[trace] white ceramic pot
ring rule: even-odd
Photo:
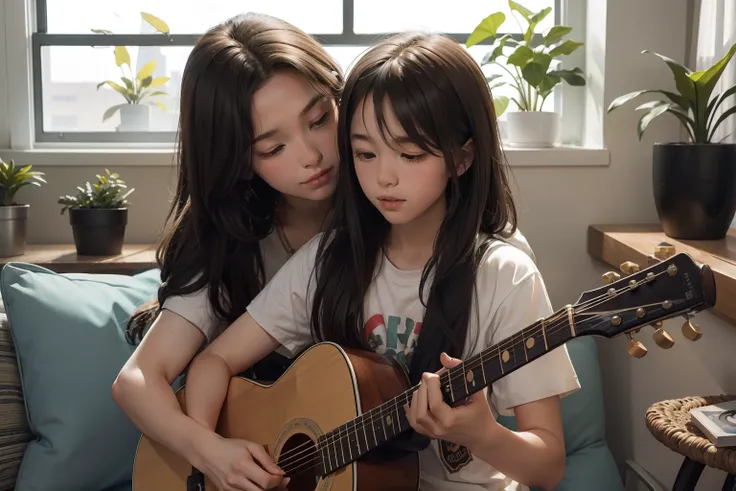
[[[510,146],[526,148],[551,147],[556,145],[558,138],[560,117],[558,113],[546,111],[519,111],[506,113],[507,123],[507,142]]]
[[[148,131],[149,127],[150,106],[143,104],[127,104],[120,107],[119,111],[120,115],[120,124],[117,129],[120,131]]]

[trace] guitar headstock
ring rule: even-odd
[[[671,336],[662,327],[662,321],[678,316],[684,316],[686,320],[682,327],[683,336],[695,342],[701,335],[698,327],[690,319],[698,312],[713,307],[716,300],[716,291],[713,273],[708,265],[697,265],[687,253],[668,255],[674,251],[661,252],[662,244],[649,259],[650,265],[642,270],[636,263],[628,261],[622,264],[620,268],[624,276],[615,272],[604,273],[603,278],[608,285],[584,292],[574,307],[577,335],[590,334],[611,338],[624,334],[629,338],[628,352],[639,359],[648,352],[641,342],[631,336],[649,324],[655,329],[653,337],[658,346],[666,349],[675,344]]]

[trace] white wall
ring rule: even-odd
[[[600,120],[605,116],[602,141],[612,154],[609,167],[514,167],[522,229],[535,249],[553,301],[557,307],[576,300],[583,289],[600,286],[600,274],[609,269],[590,258],[586,252],[586,227],[593,223],[657,221],[651,191],[651,143],[679,138],[679,128],[674,118],[661,118],[650,127],[643,142],[636,141],[636,116],[630,107],[606,116],[603,108],[616,96],[639,88],[674,86],[668,68],[653,57],[639,54],[648,48],[680,60],[685,60],[688,0],[589,0],[588,17],[593,25],[587,40],[587,67],[591,75],[585,126],[588,143],[600,142]],[[682,459],[655,441],[644,426],[645,408],[659,400],[688,395],[736,392],[736,370],[729,348],[736,345],[736,328],[705,314],[698,319],[704,330],[704,338],[694,345],[683,340],[676,322],[667,325],[677,344],[668,351],[658,349],[647,335],[640,338],[651,350],[642,361],[627,356],[625,338],[599,342],[605,388],[609,441],[619,463],[630,457],[646,467],[667,487],[671,486]],[[79,155],[44,155],[43,162],[59,160],[42,168],[51,182],[46,188],[26,191],[21,197],[32,205],[30,241],[47,242],[72,241],[67,217],[58,216],[57,196],[71,191],[114,159],[104,155],[99,157],[99,167],[77,166]],[[127,165],[114,168],[135,185],[128,232],[129,242],[154,241],[165,216],[174,175],[171,167],[153,163],[151,156],[131,157]],[[720,489],[721,475],[706,469],[699,490]],[[0,72],[0,98],[3,94],[5,79]],[[0,111],[8,102],[0,100]],[[84,161],[96,158],[89,154]]]

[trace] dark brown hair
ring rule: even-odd
[[[169,226],[156,254],[162,282],[156,302],[141,309],[132,316],[128,324],[128,337],[131,342],[139,341],[167,298],[208,288],[210,301],[216,314],[229,324],[243,314],[248,304],[262,289],[265,277],[259,242],[272,232],[275,222],[275,203],[278,193],[253,172],[252,143],[255,136],[251,117],[253,93],[280,69],[293,70],[307,78],[318,91],[338,101],[343,83],[341,69],[316,40],[289,23],[271,16],[250,13],[230,19],[210,29],[196,44],[187,61],[182,80],[178,145],[178,182],[167,220]]]
[[[447,212],[435,240],[433,255],[424,269],[418,292],[427,309],[419,339],[411,360],[410,377],[416,384],[424,371],[433,372],[439,369],[441,350],[460,358],[464,349],[474,295],[475,276],[489,239],[479,249],[476,242],[479,231],[494,237],[509,237],[516,229],[517,217],[502,155],[491,94],[480,67],[456,41],[439,34],[403,33],[392,37],[376,45],[361,58],[348,74],[340,108],[338,132],[340,163],[335,205],[329,231],[321,238],[317,255],[316,282],[311,318],[313,334],[318,341],[327,340],[348,346],[369,349],[363,330],[364,299],[377,270],[391,226],[364,195],[356,175],[350,136],[352,118],[361,103],[373,104],[383,136],[390,145],[384,105],[387,100],[409,139],[427,152],[444,156],[450,178],[446,191]],[[462,146],[471,139],[474,145],[473,161],[467,170],[459,176],[456,169]],[[428,298],[423,294],[431,273],[432,277]]]

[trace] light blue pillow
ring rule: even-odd
[[[16,350],[29,425],[36,438],[27,447],[17,478],[16,491],[73,491],[100,490],[130,482],[135,452],[141,434],[111,398],[111,386],[117,374],[134,349],[125,339],[124,330],[128,318],[135,308],[155,297],[160,280],[159,270],[150,270],[134,276],[104,274],[58,274],[37,265],[10,262],[1,270],[0,287]]]
[[[560,401],[565,444],[567,455],[565,477],[554,491],[587,491],[591,489],[598,491],[624,491],[623,482],[606,441],[605,428],[605,412],[603,402],[602,384],[595,340],[590,335],[573,339],[567,343],[569,354],[578,376],[581,388]],[[497,419],[501,424],[513,430],[517,430],[516,419],[512,416],[501,416]]]

